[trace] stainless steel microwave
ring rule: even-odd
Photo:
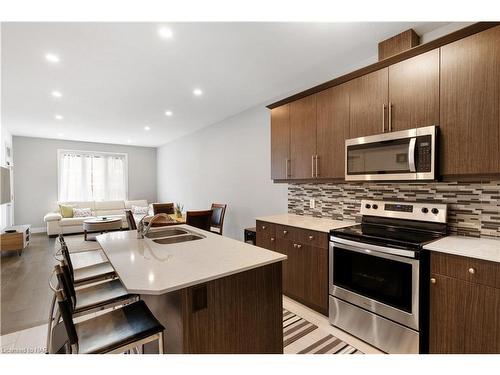
[[[437,158],[438,126],[432,126],[418,128],[345,140],[345,180],[350,181],[397,181],[406,180],[410,181],[423,180],[435,180],[437,176]]]

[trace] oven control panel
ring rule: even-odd
[[[361,215],[384,217],[403,219],[424,221],[446,223],[447,217],[447,208],[446,204],[439,204],[432,202],[404,202],[386,201],[362,200],[361,205]]]

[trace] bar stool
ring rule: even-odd
[[[72,264],[71,255],[65,242],[61,243],[61,253],[64,259],[68,265],[71,275],[73,283],[77,286],[93,283],[99,281],[115,278],[116,274],[113,268],[109,262],[106,262],[80,268],[75,269]]]
[[[71,300],[60,289],[56,291],[59,312],[63,320],[58,325],[59,335],[63,326],[66,336],[64,341],[60,346],[50,347],[50,353],[87,354],[122,353],[150,342],[158,340],[160,354],[163,354],[164,328],[151,312],[145,303],[141,300],[104,314],[75,324],[73,320],[73,312]]]
[[[72,262],[74,267],[76,269],[94,265],[107,262],[106,257],[101,249],[91,249],[93,250],[88,250],[71,253]],[[62,234],[60,234],[59,239],[60,245],[66,244],[65,240]],[[56,260],[60,261],[59,255],[61,257],[61,249],[59,249],[55,255]]]
[[[119,279],[108,280],[94,285],[76,289],[72,281],[68,265],[67,265],[64,259],[60,265],[56,265],[49,281],[49,286],[54,292],[53,301],[49,310],[47,337],[47,348],[51,347],[54,326],[53,322],[58,323],[60,319],[59,315],[54,318],[54,314],[56,295],[56,291],[59,289],[63,290],[66,296],[71,299],[73,313],[73,317],[77,317],[94,312],[136,301],[139,299],[139,295],[129,294]],[[58,282],[57,288],[52,286],[52,276],[55,272]]]

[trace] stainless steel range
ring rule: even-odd
[[[354,335],[380,349],[389,353],[417,353],[425,351],[425,337],[426,317],[422,308],[425,302],[427,285],[421,281],[428,279],[424,276],[428,270],[428,264],[426,252],[421,251],[424,245],[446,235],[447,206],[441,204],[392,202],[369,200],[363,200],[361,208],[362,220],[360,225],[330,231],[329,308],[329,317],[331,324]]]

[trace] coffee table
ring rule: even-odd
[[[95,241],[95,237],[87,240],[87,233],[92,232],[100,232],[101,234],[110,230],[117,230],[121,229],[122,225],[122,219],[119,217],[110,218],[108,217],[98,217],[96,218],[88,219],[83,222],[84,236],[85,241],[90,240]]]

